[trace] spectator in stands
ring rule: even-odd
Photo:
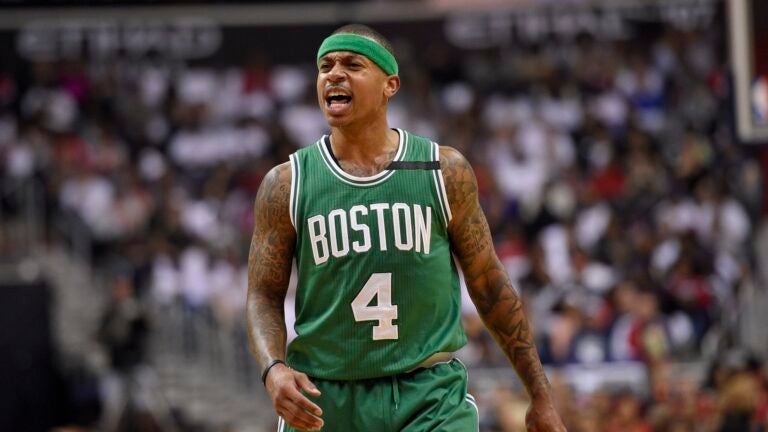
[[[143,306],[136,297],[132,280],[124,275],[117,275],[112,282],[112,296],[101,318],[97,338],[106,351],[111,369],[104,378],[102,396],[105,401],[102,422],[106,430],[114,430],[123,414],[128,406],[136,406],[140,391],[142,373],[141,368],[146,362],[148,333],[150,329],[148,317]]]

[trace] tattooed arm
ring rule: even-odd
[[[265,177],[257,194],[254,210],[254,227],[248,262],[248,283],[247,316],[250,348],[262,371],[275,360],[284,360],[286,348],[286,330],[284,316],[284,303],[290,276],[296,238],[289,214],[289,200],[291,184],[291,168],[288,162],[272,169]],[[277,364],[270,369],[265,384],[276,411],[289,425],[304,430],[317,430],[323,425],[319,417],[322,413],[319,407],[301,394],[301,389],[313,396],[320,396],[319,392],[305,374],[293,370],[283,364]]]
[[[543,370],[521,302],[513,288],[505,269],[496,255],[487,221],[479,204],[476,179],[469,163],[458,151],[448,147],[440,147],[441,169],[444,176],[447,195],[453,218],[448,227],[452,251],[460,262],[470,295],[484,323],[519,375],[532,401],[526,420],[529,431],[566,431],[553,406],[548,382]]]

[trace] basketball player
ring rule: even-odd
[[[416,431],[478,431],[478,413],[473,397],[467,393],[466,369],[450,354],[467,343],[460,320],[460,288],[452,253],[459,259],[471,297],[485,323],[516,370],[532,399],[527,418],[528,431],[565,431],[554,408],[550,391],[519,299],[495,253],[487,222],[478,202],[476,181],[469,163],[456,151],[387,124],[387,104],[400,88],[399,69],[387,39],[366,26],[352,25],[341,28],[322,42],[317,55],[317,99],[332,132],[290,156],[290,161],[273,168],[263,181],[256,198],[254,230],[249,259],[248,323],[251,349],[263,371],[262,377],[279,418],[279,430],[321,430],[337,432]],[[299,270],[296,298],[296,337],[287,348],[283,306],[294,256]]]

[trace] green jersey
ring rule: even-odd
[[[457,271],[451,255],[447,229],[451,216],[439,163],[438,145],[426,139],[400,130],[399,148],[392,164],[379,174],[368,177],[352,176],[341,169],[332,152],[328,136],[290,156],[292,175],[290,213],[297,235],[295,252],[298,271],[295,330],[298,336],[288,346],[287,364],[313,377],[336,380],[351,380],[381,377],[411,370],[435,352],[455,351],[467,342],[460,319],[460,291]]]

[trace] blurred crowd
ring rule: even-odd
[[[422,54],[395,37],[404,88],[390,103],[390,123],[459,149],[473,164],[498,253],[524,299],[544,363],[551,366],[637,360],[649,366],[652,393],[642,396],[627,390],[572,396],[566,385],[555,384],[570,431],[765,431],[768,424],[768,383],[760,358],[714,366],[707,382],[678,382],[664,375],[668,362],[706,358],[722,361],[718,353],[738,342],[739,292],[757,287],[768,265],[758,246],[765,233],[768,156],[761,147],[741,144],[734,137],[731,93],[722,32],[657,29],[632,40],[605,42],[588,37],[459,54],[439,45]],[[36,181],[45,186],[45,220],[63,229],[50,233],[49,241],[66,241],[67,233],[85,229],[92,241],[88,251],[96,267],[132,286],[121,294],[162,308],[181,307],[187,316],[243,335],[247,256],[256,190],[267,171],[297,149],[315,142],[328,128],[317,106],[312,59],[301,65],[276,64],[257,49],[240,65],[191,64],[159,58],[30,63],[17,70],[0,67],[0,169],[4,182]],[[464,317],[470,344],[458,354],[472,369],[506,364],[467,300]],[[501,387],[483,418],[488,430],[517,431],[525,409],[519,394]]]
[[[766,410],[765,371],[759,361],[737,352],[731,352],[720,361],[714,363],[703,383],[672,376],[669,368],[657,368],[653,375],[651,389],[648,395],[641,395],[627,388],[603,389],[587,394],[579,394],[554,376],[553,388],[559,411],[563,417],[568,431],[577,432],[642,432],[741,431],[749,432],[766,430]],[[492,424],[488,425],[487,430],[512,431],[525,431],[525,415],[527,404],[525,397],[502,387],[485,402],[493,409]]]

